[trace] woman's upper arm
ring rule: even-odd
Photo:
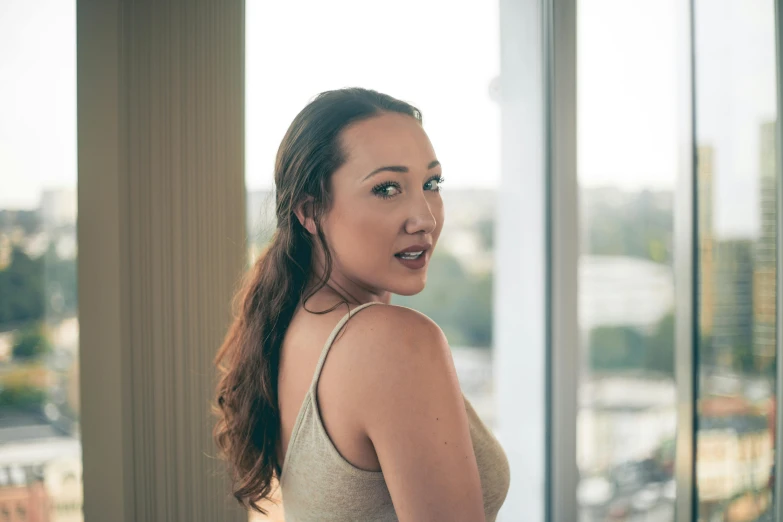
[[[484,521],[483,500],[479,475],[470,435],[466,410],[447,342],[441,330],[430,320],[417,312],[402,307],[380,306],[368,308],[356,335],[366,339],[352,339],[373,348],[365,352],[372,360],[365,360],[362,366],[361,388],[368,391],[361,396],[363,426],[375,449],[399,520],[404,522],[425,520]]]

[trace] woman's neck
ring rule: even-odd
[[[351,305],[361,305],[370,302],[381,302],[389,305],[391,298],[391,293],[386,291],[379,291],[366,288],[361,285],[342,277],[337,274],[332,274],[325,286],[317,290],[310,299],[323,304],[334,304],[347,303]],[[320,279],[313,276],[308,284],[305,295],[309,294],[312,290],[318,286]]]

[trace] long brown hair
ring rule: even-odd
[[[421,122],[421,114],[415,107],[387,95],[370,90],[352,88],[324,92],[311,101],[294,119],[282,141],[276,157],[275,171],[277,227],[270,244],[246,276],[236,296],[234,319],[215,360],[219,373],[215,411],[218,417],[213,434],[220,453],[228,461],[233,481],[233,494],[241,504],[265,514],[259,503],[271,497],[273,481],[281,472],[277,451],[280,435],[280,415],[278,399],[278,376],[281,346],[287,329],[298,306],[326,285],[331,274],[333,261],[319,220],[330,208],[330,177],[346,160],[340,141],[341,132],[351,124],[389,111],[409,115]],[[315,223],[317,234],[311,236],[296,217],[294,211],[303,203]],[[323,274],[315,274],[312,265],[313,240],[318,241],[324,254]],[[317,277],[315,284],[310,284],[313,276]]]

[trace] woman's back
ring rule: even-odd
[[[296,313],[288,330],[282,347],[278,387],[281,420],[280,461],[282,465],[294,425],[313,380],[319,359],[332,332],[348,310],[347,305],[342,305],[327,314],[313,314],[301,309]],[[376,454],[369,441],[362,441],[355,416],[361,405],[352,402],[361,397],[354,397],[350,388],[346,385],[350,375],[350,351],[343,348],[343,342],[335,342],[330,350],[318,383],[318,398],[325,426],[336,447],[347,460],[363,469],[380,470]],[[327,304],[316,297],[308,302],[308,310],[316,311],[331,308],[332,304]]]
[[[222,375],[217,387],[218,420],[214,432],[215,444],[231,464],[234,497],[256,509],[270,494],[280,471],[287,521],[373,519],[476,521],[493,518],[508,488],[508,465],[502,450],[462,395],[449,348],[442,331],[430,319],[412,310],[388,305],[393,295],[415,295],[425,289],[429,264],[444,224],[443,168],[424,129],[420,111],[408,103],[371,90],[354,88],[321,93],[296,115],[281,143],[275,163],[276,229],[271,241],[253,266],[237,297],[237,313],[215,360]],[[344,328],[342,310],[319,314],[333,303],[367,303]]]
[[[326,336],[316,359],[310,347],[293,344],[323,332],[329,314],[321,316],[325,321],[294,321],[283,350],[280,384],[283,444],[287,445],[281,482],[286,520],[393,520],[410,518],[434,520],[481,520],[484,514],[493,521],[508,489],[509,471],[503,451],[459,391],[450,357],[441,357],[443,345],[429,337],[442,335],[435,325],[419,313],[403,308],[369,303],[346,314]],[[301,385],[306,372],[293,367],[305,367],[312,372],[306,386]]]

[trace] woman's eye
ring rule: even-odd
[[[383,198],[390,198],[395,196],[401,192],[397,184],[393,183],[384,183],[373,188],[373,193]]]
[[[443,177],[437,177],[429,180],[424,186],[425,190],[436,191],[440,191],[442,183],[445,181]]]

